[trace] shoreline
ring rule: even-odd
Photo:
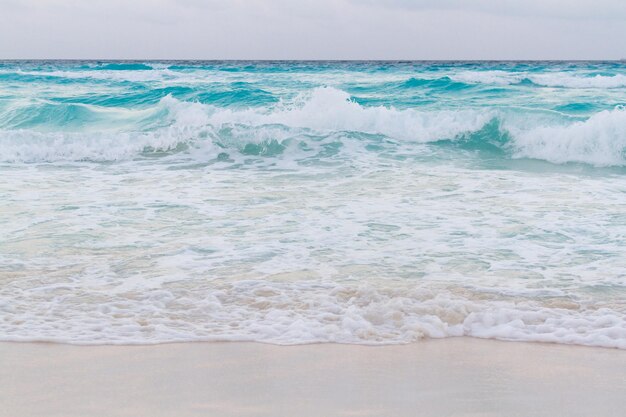
[[[293,348],[311,346],[349,346],[376,349],[390,347],[398,347],[418,345],[425,343],[440,343],[447,340],[462,340],[491,342],[509,344],[523,344],[542,346],[560,346],[568,348],[576,348],[597,350],[622,351],[626,354],[626,350],[618,347],[590,345],[575,343],[565,343],[530,340],[510,340],[498,338],[489,338],[464,335],[460,336],[426,337],[409,342],[373,343],[362,343],[317,341],[311,342],[284,344],[262,341],[234,340],[179,340],[148,343],[88,343],[51,340],[0,340],[0,351],[2,345],[8,344],[21,345],[28,345],[32,344],[39,345],[65,346],[77,348],[102,348],[106,347],[117,348],[130,348],[153,347],[173,345],[204,344],[238,344],[272,346],[279,348]]]
[[[621,416],[626,408],[626,352],[616,349],[524,342],[509,342],[461,337],[427,340],[405,345],[372,346],[340,344],[317,344],[281,346],[252,342],[197,342],[128,346],[112,345],[84,346],[39,342],[0,342],[0,416],[138,416],[221,416],[421,416]]]

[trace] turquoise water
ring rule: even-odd
[[[0,61],[0,340],[43,340],[72,343],[152,343],[200,340],[250,340],[284,344],[323,342],[378,344],[412,342],[422,338],[458,336],[626,347],[626,62],[52,62]]]

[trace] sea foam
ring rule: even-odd
[[[504,85],[519,84],[526,80],[538,86],[552,87],[573,88],[585,89],[586,88],[622,88],[626,87],[626,75],[621,74],[613,75],[589,75],[583,76],[565,72],[554,72],[541,74],[525,72],[511,72],[498,70],[496,71],[483,71],[461,72],[451,74],[450,78],[456,81],[479,84],[495,84]]]
[[[367,285],[351,286],[323,283],[282,284],[264,281],[242,281],[236,284],[221,286],[195,294],[189,290],[142,287],[136,297],[114,297],[100,303],[97,309],[91,311],[78,299],[91,294],[75,284],[37,289],[34,300],[49,292],[49,302],[42,304],[11,303],[9,298],[0,299],[0,308],[12,321],[0,323],[0,341],[47,341],[80,344],[147,344],[188,341],[253,341],[287,345],[324,342],[365,344],[370,345],[408,343],[422,339],[465,336],[503,340],[560,343],[626,349],[626,322],[623,312],[608,308],[588,310],[581,307],[572,308],[573,303],[563,302],[563,308],[543,307],[540,302],[526,300],[519,302],[464,298],[442,289],[378,289]],[[64,308],[59,310],[57,297],[64,298]],[[53,315],[46,315],[45,309],[52,309]],[[12,323],[30,323],[24,327]]]
[[[424,111],[383,107],[365,107],[357,103],[344,91],[326,87],[301,94],[292,102],[262,108],[240,109],[221,108],[206,104],[183,102],[167,95],[155,107],[133,113],[125,112],[120,114],[91,105],[100,118],[99,123],[104,123],[102,117],[109,117],[111,125],[123,126],[116,131],[101,131],[97,129],[68,131],[41,131],[30,129],[5,129],[0,136],[3,151],[0,160],[7,162],[66,161],[92,160],[97,161],[120,160],[136,158],[147,152],[167,152],[195,147],[204,149],[203,157],[214,157],[220,153],[220,145],[234,146],[236,150],[244,149],[247,144],[257,144],[272,141],[280,143],[299,134],[307,134],[327,136],[347,132],[378,134],[401,143],[422,143],[461,140],[496,120],[509,141],[498,145],[513,158],[534,158],[556,163],[579,162],[599,166],[622,166],[626,164],[626,112],[622,107],[597,113],[583,121],[551,120],[543,115],[527,115],[523,117],[505,110],[456,110]],[[136,125],[145,125],[153,118],[155,127],[145,130],[129,130],[128,126],[134,116]],[[242,137],[233,142],[232,132],[242,130]]]
[[[146,344],[172,342],[240,340],[284,344],[323,342],[369,344],[411,343],[426,338],[467,337],[574,344],[626,349],[626,254],[624,212],[626,151],[625,69],[620,63],[234,62],[0,62],[0,340],[96,344]]]

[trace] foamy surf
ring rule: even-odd
[[[0,72],[0,172],[0,340],[98,344],[148,344],[181,341],[245,340],[281,344],[324,342],[371,344],[411,343],[421,339],[463,336],[495,339],[575,344],[626,349],[626,252],[623,196],[626,189],[626,112],[623,106],[623,64],[546,64],[512,63],[459,64],[285,63],[150,63],[3,63]]]
[[[3,311],[17,322],[30,323],[27,329],[19,330],[5,323],[0,328],[3,341],[41,341],[80,344],[148,344],[191,341],[253,341],[286,345],[313,343],[344,343],[372,345],[410,343],[426,338],[439,338],[464,336],[515,341],[530,341],[584,345],[626,349],[626,329],[625,310],[608,308],[591,309],[574,301],[557,296],[547,296],[537,301],[528,296],[499,300],[497,296],[471,298],[471,292],[466,289],[452,291],[441,288],[392,288],[377,289],[369,285],[344,285],[328,282],[283,283],[243,280],[231,285],[215,285],[210,293],[199,291],[192,285],[187,288],[163,285],[131,288],[137,284],[124,284],[113,290],[108,302],[103,298],[95,311],[87,311],[79,298],[99,295],[105,288],[85,290],[72,283],[34,289],[31,299],[41,299],[47,294],[50,298],[48,305],[23,305],[3,299]],[[46,318],[46,310],[55,312]],[[140,292],[131,297],[132,290]]]
[[[340,136],[339,142],[350,141],[350,134],[369,134],[380,135],[401,145],[445,141],[466,141],[468,137],[496,123],[497,127],[492,135],[507,138],[496,144],[512,158],[534,158],[556,163],[578,162],[599,166],[623,166],[626,162],[626,111],[621,107],[596,113],[586,120],[563,120],[530,113],[523,117],[508,110],[438,110],[422,111],[390,108],[382,106],[365,107],[352,100],[348,93],[324,86],[298,96],[292,103],[244,110],[218,108],[208,104],[182,102],[168,95],[151,108],[135,111],[126,110],[92,109],[93,113],[109,117],[89,124],[94,128],[87,129],[82,125],[72,131],[44,131],[37,129],[5,129],[0,137],[3,150],[0,162],[109,161],[134,159],[148,153],[182,150],[189,156],[189,147],[208,151],[213,159],[231,147],[234,152],[245,150],[248,145],[266,144],[273,141],[281,148],[286,147],[287,142],[300,135],[303,142],[312,145],[309,135],[320,137]],[[108,131],[97,128],[108,123]],[[132,123],[145,129],[133,129]],[[205,151],[200,158],[210,158]],[[36,112],[36,109],[27,109],[22,112]],[[362,140],[360,145],[367,146],[367,142]],[[13,127],[9,121],[4,126]]]

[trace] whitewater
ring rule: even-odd
[[[0,61],[0,341],[44,341],[78,344],[149,344],[188,341],[254,341],[279,344],[319,343],[398,344],[424,339],[463,336],[504,340],[548,342],[626,349],[626,62],[272,62]]]

